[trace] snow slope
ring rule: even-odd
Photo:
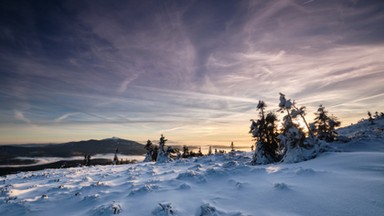
[[[144,215],[203,215],[207,216],[220,215],[236,216],[249,215],[378,215],[384,215],[384,120],[379,120],[374,126],[364,122],[339,130],[340,135],[351,140],[347,143],[335,143],[335,152],[327,152],[312,160],[294,164],[277,164],[258,166],[250,165],[252,153],[238,152],[234,154],[206,156],[199,158],[178,160],[167,164],[141,163],[132,165],[102,166],[48,170],[21,173],[0,178],[0,215],[111,215],[115,214],[140,216]]]

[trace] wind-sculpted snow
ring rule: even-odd
[[[289,190],[289,186],[283,182],[279,183],[274,183],[273,187],[276,189],[281,190]]]
[[[195,216],[296,215],[384,215],[384,159],[383,122],[376,122],[373,126],[364,122],[338,131],[343,136],[348,137],[349,141],[332,144],[332,148],[338,151],[325,152],[315,159],[293,164],[280,163],[256,166],[251,165],[252,153],[239,152],[223,155],[216,155],[177,160],[159,165],[153,162],[114,166],[97,166],[62,169],[50,169],[33,172],[25,172],[0,178],[0,215],[9,216],[30,215],[34,216],[63,215],[138,215],[160,216],[162,215]]]
[[[190,181],[198,183],[205,183],[206,181],[205,176],[195,171],[188,170],[188,171],[181,173],[177,176],[177,179],[180,180]]]

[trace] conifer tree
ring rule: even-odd
[[[302,148],[304,145],[305,138],[305,134],[301,128],[292,120],[296,119],[298,113],[296,108],[292,109],[293,105],[290,99],[286,99],[284,94],[280,93],[280,101],[279,105],[281,113],[286,112],[286,116],[283,117],[283,124],[282,133],[278,137],[282,146],[284,147],[284,155],[281,161],[288,162],[298,162],[306,159]]]
[[[91,164],[91,156],[89,153],[86,157],[86,166],[90,166]]]
[[[183,147],[183,152],[182,157],[185,158],[189,157],[189,149],[185,144]]]
[[[372,126],[374,123],[374,118],[373,120],[372,115],[370,111],[367,112],[369,113],[367,113],[369,117],[368,121],[369,121]]]
[[[208,155],[212,155],[212,148],[213,147],[209,146]]]
[[[160,163],[169,162],[170,160],[168,148],[166,152],[164,148],[165,146],[165,144],[167,140],[163,135],[162,133],[159,141],[159,146],[157,158],[157,162]]]
[[[174,152],[174,150],[171,146],[167,146],[166,152],[166,156],[168,159],[168,161],[171,160],[171,156],[170,158],[172,152]]]
[[[379,114],[377,110],[374,115],[374,118],[377,119],[379,118]]]
[[[150,140],[147,140],[147,142],[144,148],[145,148],[146,152],[146,156],[145,157],[144,162],[149,162],[153,161],[153,156],[154,146]]]
[[[118,154],[118,148],[116,148],[113,160],[113,164],[116,165],[120,162],[119,161],[117,154]]]
[[[201,147],[199,147],[198,151],[198,155],[199,157],[203,156],[203,154],[201,150]]]
[[[152,161],[157,161],[159,149],[158,145],[154,145],[152,155]]]
[[[278,145],[276,129],[275,120],[276,122],[276,117],[273,113],[269,113],[265,117],[265,112],[266,104],[260,100],[257,106],[257,110],[259,110],[259,119],[256,121],[252,120],[251,128],[250,132],[256,141],[256,148],[255,153],[253,157],[252,164],[266,164],[278,161],[279,160],[278,151]]]
[[[314,124],[315,130],[314,132],[318,139],[323,140],[327,142],[331,142],[336,140],[337,138],[337,132],[334,130],[341,125],[340,121],[338,121],[336,117],[332,116],[328,116],[328,113],[322,105],[320,105],[316,113],[314,114],[316,115]]]

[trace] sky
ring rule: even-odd
[[[251,146],[254,141],[249,133],[250,119],[257,118],[256,104],[260,100],[265,100],[268,110],[277,110],[280,91],[300,105],[307,107],[307,121],[312,122],[317,108],[321,104],[346,126],[367,117],[367,110],[384,112],[384,0],[356,0],[253,0],[149,1],[53,0],[26,1],[20,0],[0,0],[0,144],[37,143],[56,143],[70,141],[107,138],[113,136],[137,141],[156,140],[163,134],[171,144],[202,145],[229,145],[233,141],[236,146]]]

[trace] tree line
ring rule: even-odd
[[[159,145],[153,144],[151,140],[148,140],[145,146],[146,153],[145,158],[143,162],[156,162],[160,163],[169,162],[176,159],[196,157],[201,157],[205,155],[202,152],[201,147],[199,147],[197,152],[190,150],[188,146],[184,145],[181,150],[177,148],[169,146],[166,147],[165,144],[168,140],[162,134],[159,140]],[[212,153],[212,148],[210,145],[208,151],[206,155],[221,154],[225,154],[228,153],[224,150],[220,150],[216,149]],[[230,144],[231,152],[235,152],[235,148],[233,142]]]
[[[319,105],[315,114],[314,122],[309,123],[305,117],[307,113],[305,106],[298,106],[295,101],[286,98],[283,93],[279,93],[279,98],[278,109],[275,111],[266,111],[267,105],[262,99],[258,103],[256,109],[259,113],[257,119],[251,119],[250,133],[255,141],[255,148],[251,147],[254,152],[252,159],[251,164],[256,165],[266,164],[278,162],[294,163],[314,158],[320,153],[327,150],[329,143],[338,140],[338,134],[336,130],[342,123],[334,116],[329,114],[324,105]],[[204,156],[199,147],[198,152],[194,152],[184,145],[182,151],[176,148],[170,146],[164,147],[167,139],[161,134],[159,145],[155,145],[149,139],[145,145],[146,153],[144,162],[157,162],[161,163],[170,161],[175,159]],[[373,125],[375,119],[384,118],[384,113],[375,112],[372,116],[371,112],[368,112],[368,121]],[[283,116],[279,125],[276,113],[281,113]],[[215,149],[214,154],[225,154],[225,151]],[[235,151],[233,141],[230,146],[232,154]],[[212,149],[209,145],[208,155],[212,155]]]

